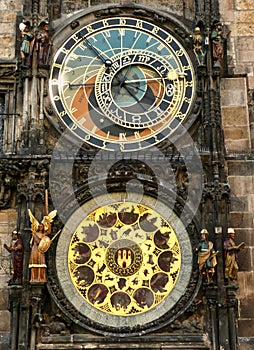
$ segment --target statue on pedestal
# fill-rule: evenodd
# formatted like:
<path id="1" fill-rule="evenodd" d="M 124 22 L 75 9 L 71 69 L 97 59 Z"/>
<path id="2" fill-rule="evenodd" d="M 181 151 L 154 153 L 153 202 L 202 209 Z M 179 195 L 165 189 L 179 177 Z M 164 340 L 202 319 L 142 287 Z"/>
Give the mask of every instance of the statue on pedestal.
<path id="1" fill-rule="evenodd" d="M 215 250 L 212 242 L 208 240 L 208 232 L 206 229 L 202 229 L 200 233 L 201 237 L 196 249 L 198 256 L 199 271 L 201 275 L 205 280 L 205 282 L 210 283 L 211 283 L 215 272 L 215 266 L 217 265 L 217 261 L 216 256 L 219 252 Z"/>
<path id="2" fill-rule="evenodd" d="M 228 231 L 228 236 L 226 240 L 224 242 L 224 248 L 225 270 L 225 277 L 228 282 L 232 283 L 236 283 L 237 281 L 238 269 L 239 269 L 238 264 L 238 252 L 243 249 L 245 248 L 245 243 L 243 242 L 238 245 L 236 244 L 234 239 L 235 237 L 235 230 L 232 228 L 228 228 L 227 233 Z"/>
<path id="3" fill-rule="evenodd" d="M 55 210 L 51 211 L 48 215 L 48 204 L 47 193 L 46 191 L 45 208 L 46 215 L 42 218 L 44 219 L 39 223 L 32 213 L 29 208 L 28 211 L 31 223 L 32 237 L 30 242 L 31 250 L 29 262 L 29 266 L 31 273 L 30 278 L 30 282 L 35 283 L 46 283 L 46 268 L 45 253 L 49 248 L 52 241 L 49 236 L 51 232 L 51 223 L 58 212 Z"/>
<path id="4" fill-rule="evenodd" d="M 23 243 L 20 237 L 20 232 L 16 230 L 12 230 L 12 241 L 10 245 L 9 246 L 5 244 L 4 243 L 4 247 L 10 254 L 11 252 L 12 262 L 13 272 L 13 276 L 9 283 L 12 284 L 21 284 L 22 282 L 23 259 L 24 248 L 23 247 Z"/>

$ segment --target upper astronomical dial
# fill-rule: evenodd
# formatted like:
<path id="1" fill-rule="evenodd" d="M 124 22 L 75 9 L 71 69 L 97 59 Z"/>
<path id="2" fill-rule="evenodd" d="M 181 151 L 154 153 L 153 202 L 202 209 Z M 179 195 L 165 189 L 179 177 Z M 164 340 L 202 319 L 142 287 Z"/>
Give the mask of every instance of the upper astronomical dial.
<path id="1" fill-rule="evenodd" d="M 156 144 L 167 137 L 180 125 L 190 112 L 195 93 L 195 86 L 194 71 L 190 59 L 182 46 L 171 34 L 151 23 L 137 19 L 117 17 L 101 20 L 84 27 L 70 37 L 57 52 L 52 65 L 50 81 L 50 91 L 51 99 L 59 116 L 67 126 L 81 139 L 93 145 L 103 149 L 128 151 L 140 149 Z"/>

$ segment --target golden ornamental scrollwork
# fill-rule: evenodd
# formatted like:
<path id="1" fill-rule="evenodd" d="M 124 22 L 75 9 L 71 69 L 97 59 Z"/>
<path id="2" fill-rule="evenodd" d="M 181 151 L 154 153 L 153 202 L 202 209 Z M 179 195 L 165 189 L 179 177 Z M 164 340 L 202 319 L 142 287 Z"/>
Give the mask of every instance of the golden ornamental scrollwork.
<path id="1" fill-rule="evenodd" d="M 132 202 L 118 202 L 105 205 L 93 211 L 82 220 L 71 238 L 68 250 L 68 267 L 72 282 L 78 292 L 85 301 L 100 311 L 114 315 L 125 316 L 131 316 L 145 312 L 153 308 L 160 303 L 167 297 L 174 287 L 180 272 L 181 264 L 181 249 L 176 235 L 171 225 L 162 216 L 146 205 Z"/>

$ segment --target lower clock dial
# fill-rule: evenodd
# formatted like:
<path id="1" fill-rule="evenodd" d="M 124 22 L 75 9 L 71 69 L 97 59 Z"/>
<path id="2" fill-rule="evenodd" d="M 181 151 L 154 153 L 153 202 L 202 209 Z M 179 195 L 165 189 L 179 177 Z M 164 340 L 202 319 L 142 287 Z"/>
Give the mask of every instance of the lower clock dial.
<path id="1" fill-rule="evenodd" d="M 130 202 L 118 202 L 100 208 L 92 212 L 81 222 L 73 235 L 69 246 L 68 257 L 69 272 L 73 283 L 77 291 L 85 301 L 100 311 L 114 315 L 129 316 L 145 312 L 157 306 L 166 298 L 174 287 L 180 272 L 181 264 L 181 251 L 177 237 L 171 225 L 157 213 L 147 206 Z"/>
<path id="2" fill-rule="evenodd" d="M 82 321 L 85 327 L 91 327 L 97 331 L 104 330 L 111 333 L 126 333 L 135 332 L 139 329 L 147 330 L 167 323 L 186 307 L 196 288 L 196 283 L 192 281 L 193 267 L 193 251 L 187 230 L 176 215 L 163 202 L 155 201 L 152 197 L 144 195 L 141 202 L 134 201 L 136 194 L 130 194 L 129 200 L 123 201 L 123 193 L 113 193 L 109 203 L 108 196 L 102 195 L 83 204 L 81 208 L 72 214 L 61 233 L 55 254 L 56 260 L 55 272 L 59 283 L 59 287 L 56 293 L 61 293 L 58 297 L 64 304 L 58 303 L 68 315 Z"/>

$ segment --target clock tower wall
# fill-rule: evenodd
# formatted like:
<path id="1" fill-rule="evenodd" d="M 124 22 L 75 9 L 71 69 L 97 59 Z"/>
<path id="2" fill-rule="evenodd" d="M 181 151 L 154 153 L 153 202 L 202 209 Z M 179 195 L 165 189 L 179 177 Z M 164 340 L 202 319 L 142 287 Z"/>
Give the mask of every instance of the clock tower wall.
<path id="1" fill-rule="evenodd" d="M 174 340 L 179 344 L 184 330 L 187 341 L 207 349 L 218 346 L 233 349 L 241 341 L 241 349 L 248 350 L 253 338 L 253 317 L 250 306 L 254 297 L 248 282 L 253 278 L 252 254 L 253 248 L 253 190 L 250 185 L 253 178 L 253 67 L 250 25 L 252 6 L 249 2 L 235 4 L 222 1 L 169 1 L 104 2 L 94 1 L 17 1 L 3 11 L 0 27 L 2 35 L 0 70 L 0 127 L 1 185 L 0 196 L 1 242 L 10 241 L 12 229 L 16 227 L 21 230 L 25 248 L 23 284 L 17 286 L 6 283 L 13 276 L 2 266 L 11 255 L 5 250 L 1 257 L 1 288 L 4 296 L 0 306 L 0 315 L 8 314 L 6 296 L 9 292 L 10 320 L 12 327 L 0 323 L 0 331 L 6 344 L 9 330 L 12 347 L 25 349 L 37 342 L 40 349 L 47 349 L 48 339 L 57 348 L 64 332 L 69 346 L 73 338 L 77 344 L 93 344 L 87 333 L 100 332 L 96 341 L 99 348 L 108 332 L 116 339 L 115 329 L 109 329 L 107 324 L 87 319 L 85 313 L 94 309 L 91 297 L 82 298 L 83 288 L 77 281 L 74 270 L 72 277 L 73 285 L 68 281 L 66 290 L 56 283 L 55 255 L 59 238 L 57 263 L 62 286 L 65 281 L 65 271 L 61 264 L 59 249 L 65 249 L 65 240 L 58 235 L 47 254 L 49 291 L 29 283 L 30 225 L 27 208 L 33 211 L 38 220 L 42 220 L 45 207 L 46 192 L 51 182 L 49 205 L 52 210 L 66 192 L 65 215 L 70 215 L 72 192 L 84 206 L 88 205 L 92 192 L 97 188 L 101 190 L 101 183 L 107 183 L 118 205 L 127 208 L 126 198 L 116 195 L 125 191 L 128 183 L 138 194 L 134 195 L 136 202 L 142 194 L 135 182 L 142 183 L 146 196 L 153 198 L 142 204 L 142 210 L 148 210 L 145 205 L 153 203 L 157 189 L 153 184 L 156 178 L 162 191 L 163 203 L 167 201 L 167 195 L 175 200 L 174 214 L 181 216 L 184 205 L 196 208 L 195 217 L 184 232 L 189 236 L 193 248 L 197 242 L 201 228 L 208 228 L 209 237 L 219 251 L 215 277 L 215 287 L 204 288 L 200 283 L 197 272 L 197 255 L 193 254 L 194 278 L 189 296 L 180 300 L 176 310 L 182 310 L 176 318 L 170 312 L 163 316 L 163 299 L 157 314 L 147 296 L 148 324 L 142 310 L 142 303 L 135 293 L 139 303 L 136 319 L 141 315 L 140 332 L 153 333 L 147 341 L 155 347 L 158 343 L 157 333 L 170 334 L 164 340 L 167 347 Z M 123 131 L 117 134 L 120 151 L 126 151 L 125 143 L 141 149 L 139 159 L 108 152 L 102 149 L 112 132 L 96 131 L 96 124 L 88 131 L 84 145 L 79 139 L 73 146 L 73 133 L 67 133 L 67 143 L 61 137 L 66 127 L 61 121 L 53 105 L 58 96 L 47 83 L 52 80 L 51 69 L 58 51 L 66 41 L 83 27 L 113 17 L 129 17 L 154 24 L 153 31 L 158 26 L 169 32 L 184 49 L 194 67 L 196 93 L 191 96 L 190 89 L 183 96 L 183 100 L 193 99 L 193 103 L 178 108 L 181 113 L 189 108 L 184 123 L 190 138 L 171 136 L 156 132 L 155 136 L 147 139 L 148 131 L 140 132 L 140 119 L 131 119 L 135 132 L 131 135 Z M 236 239 L 246 241 L 247 248 L 239 254 L 239 288 L 225 288 L 222 246 L 229 225 L 234 227 L 239 235 Z M 39 42 L 30 46 L 33 52 L 32 60 L 21 61 L 20 50 L 23 38 L 18 25 L 23 21 L 30 21 L 33 36 L 41 32 L 43 21 L 49 22 L 50 51 L 39 57 Z M 220 64 L 213 54 L 211 33 L 216 20 L 222 21 L 224 34 L 224 56 Z M 118 260 L 125 267 L 132 267 L 130 258 L 122 263 L 126 248 L 110 243 L 110 262 L 115 248 L 119 250 L 119 256 L 109 273 L 119 272 Z M 197 154 L 186 155 L 184 146 L 195 146 L 202 169 L 202 179 L 192 171 L 191 163 Z M 103 98 L 97 98 L 111 124 L 116 122 L 124 127 L 130 122 L 115 118 L 109 112 Z M 142 97 L 142 93 L 134 95 L 127 87 L 128 99 L 119 97 L 118 102 L 125 108 Z M 192 84 L 192 78 L 187 81 L 185 75 L 177 77 L 168 69 L 171 85 L 180 90 L 183 81 Z M 134 79 L 155 79 L 155 66 L 146 74 L 135 66 L 133 73 Z M 43 312 L 55 318 L 61 330 L 57 331 L 48 319 L 37 329 L 39 317 Z M 205 43 L 199 52 L 194 31 L 199 25 Z M 64 228 L 65 218 L 60 218 L 54 223 L 52 236 Z M 145 292 L 150 298 L 157 297 L 159 292 L 144 286 L 139 292 Z M 50 169 L 59 162 L 63 164 L 52 180 Z M 184 288 L 181 281 L 173 297 L 180 298 Z M 139 258 L 140 248 L 132 244 L 132 257 Z M 106 317 L 112 317 L 113 310 L 117 314 L 118 303 L 114 302 Z M 76 313 L 83 302 L 89 304 L 75 320 Z M 150 91 L 163 90 L 159 84 L 152 83 Z M 105 317 L 99 305 L 95 309 L 99 319 Z M 122 275 L 118 287 L 125 293 L 124 279 Z M 114 286 L 107 283 L 99 286 L 104 290 L 110 286 L 112 295 Z M 238 333 L 233 325 L 239 310 Z M 94 173 L 88 172 L 96 154 Z M 75 249 L 75 236 L 69 236 L 69 242 Z M 149 142 L 154 142 L 153 153 L 146 147 Z M 137 322 L 133 321 L 131 328 L 138 334 Z M 90 176 L 93 189 L 85 187 Z M 104 136 L 103 142 L 93 136 L 99 134 Z M 57 198 L 53 194 L 53 186 L 58 187 Z M 103 210 L 113 210 L 111 206 L 102 206 Z M 70 266 L 77 259 L 71 255 Z M 43 292 L 51 302 L 44 302 Z M 162 211 L 155 215 L 158 223 Z M 173 183 L 174 191 L 166 192 Z M 142 128 L 147 121 L 144 113 Z M 171 98 L 165 98 L 166 103 L 171 104 Z M 187 249 L 185 260 L 191 255 Z M 71 130 L 76 126 L 66 123 Z M 162 272 L 159 262 L 155 267 Z M 159 318 L 163 327 L 157 327 Z M 92 274 L 90 266 L 84 268 Z M 106 77 L 101 69 L 101 79 Z M 5 2 L 0 0 L 0 5 L 6 6 Z M 143 278 L 144 285 L 150 279 Z M 98 86 L 97 91 L 105 98 Z M 121 336 L 125 333 L 121 325 Z M 207 332 L 209 339 L 203 339 Z M 134 346 L 137 339 L 131 339 Z M 59 320 L 55 316 L 60 311 Z M 100 271 L 102 280 L 105 275 Z M 132 232 L 136 232 L 133 223 Z"/>

